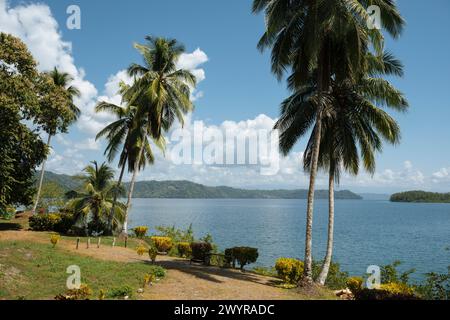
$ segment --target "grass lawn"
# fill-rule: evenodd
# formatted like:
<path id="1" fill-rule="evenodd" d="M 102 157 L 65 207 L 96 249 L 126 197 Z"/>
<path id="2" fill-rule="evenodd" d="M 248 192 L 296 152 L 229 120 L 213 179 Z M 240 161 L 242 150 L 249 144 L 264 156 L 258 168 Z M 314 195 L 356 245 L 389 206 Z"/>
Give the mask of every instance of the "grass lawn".
<path id="1" fill-rule="evenodd" d="M 93 291 L 92 299 L 96 299 L 101 289 L 109 292 L 113 289 L 128 286 L 133 289 L 134 297 L 138 299 L 137 289 L 142 288 L 145 274 L 152 273 L 160 275 L 165 271 L 159 267 L 144 263 L 127 263 L 104 261 L 69 253 L 51 245 L 18 241 L 5 241 L 0 243 L 0 299 L 52 299 L 58 294 L 66 293 L 66 280 L 71 275 L 66 273 L 67 266 L 78 265 L 81 270 L 81 282 L 88 285 Z"/>

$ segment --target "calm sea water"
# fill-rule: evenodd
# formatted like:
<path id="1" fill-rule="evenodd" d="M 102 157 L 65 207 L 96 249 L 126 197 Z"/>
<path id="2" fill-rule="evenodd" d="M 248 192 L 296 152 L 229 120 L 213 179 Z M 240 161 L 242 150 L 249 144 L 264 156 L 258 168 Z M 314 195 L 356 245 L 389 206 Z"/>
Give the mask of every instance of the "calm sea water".
<path id="1" fill-rule="evenodd" d="M 417 274 L 413 277 L 418 279 L 426 272 L 446 272 L 450 262 L 450 204 L 412 204 L 370 200 L 336 200 L 335 216 L 335 240 L 334 259 L 341 264 L 342 269 L 353 275 L 363 275 L 369 265 L 384 265 L 400 259 L 403 263 L 401 269 L 416 268 Z M 234 246 L 250 246 L 258 248 L 260 254 L 257 265 L 273 266 L 276 259 L 281 256 L 303 258 L 305 230 L 305 220 L 306 200 L 208 200 L 134 199 L 130 219 L 130 226 L 148 225 L 153 233 L 156 226 L 163 225 L 187 228 L 192 222 L 196 237 L 204 236 L 209 231 L 221 249 Z M 313 241 L 313 254 L 315 259 L 323 259 L 326 247 L 328 205 L 326 200 L 318 200 L 315 204 L 315 211 Z"/>

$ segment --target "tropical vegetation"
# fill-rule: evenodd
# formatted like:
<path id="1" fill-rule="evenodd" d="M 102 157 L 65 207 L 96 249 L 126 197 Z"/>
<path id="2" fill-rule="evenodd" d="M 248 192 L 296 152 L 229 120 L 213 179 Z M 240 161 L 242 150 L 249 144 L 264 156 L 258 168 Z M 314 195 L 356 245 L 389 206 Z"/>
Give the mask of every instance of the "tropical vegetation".
<path id="1" fill-rule="evenodd" d="M 281 151 L 286 154 L 290 151 L 295 143 L 310 127 L 314 127 L 309 142 L 309 162 L 310 182 L 306 216 L 305 263 L 302 285 L 309 285 L 313 282 L 312 229 L 314 202 L 315 182 L 320 163 L 321 143 L 325 131 L 324 124 L 330 113 L 330 108 L 335 107 L 340 103 L 344 106 L 349 101 L 340 100 L 339 91 L 347 93 L 347 98 L 357 98 L 353 94 L 355 88 L 368 86 L 364 81 L 369 73 L 373 60 L 379 61 L 383 54 L 384 40 L 381 30 L 369 26 L 369 16 L 365 8 L 372 4 L 379 5 L 383 13 L 382 26 L 394 39 L 400 35 L 404 22 L 398 11 L 394 2 L 381 0 L 377 1 L 348 1 L 344 0 L 326 1 L 253 0 L 253 12 L 265 12 L 266 29 L 258 45 L 261 50 L 269 47 L 272 51 L 272 72 L 281 80 L 284 75 L 290 72 L 287 80 L 289 89 L 293 92 L 293 96 L 282 104 L 282 113 L 286 118 L 275 127 L 281 130 L 280 141 Z M 386 84 L 380 80 L 371 82 L 366 92 L 355 91 L 363 95 L 365 102 L 354 100 L 353 105 L 367 105 L 372 108 L 371 102 L 392 102 L 391 97 L 385 90 Z M 373 141 L 372 146 L 368 143 L 361 146 L 362 149 L 372 148 L 378 141 L 370 135 L 372 128 L 367 128 L 368 132 L 364 133 L 364 142 Z M 335 171 L 343 153 L 341 152 L 338 157 L 329 162 L 331 177 L 335 177 Z M 330 259 L 330 249 L 324 265 L 324 273 L 318 280 L 322 284 L 326 277 L 326 269 Z M 334 148 L 334 141 L 328 136 L 325 140 Z M 359 128 L 350 126 L 350 130 L 362 130 L 361 123 Z M 330 150 L 327 154 L 334 156 L 334 150 Z M 330 210 L 330 222 L 334 213 Z M 328 233 L 332 235 L 332 225 Z M 383 100 L 377 100 L 381 94 Z M 334 183 L 330 177 L 330 185 Z M 333 205 L 331 197 L 330 209 Z"/>
<path id="2" fill-rule="evenodd" d="M 430 203 L 450 203 L 450 193 L 437 193 L 421 191 L 410 191 L 404 192 L 394 194 L 390 197 L 390 201 L 395 202 L 407 202 Z"/>

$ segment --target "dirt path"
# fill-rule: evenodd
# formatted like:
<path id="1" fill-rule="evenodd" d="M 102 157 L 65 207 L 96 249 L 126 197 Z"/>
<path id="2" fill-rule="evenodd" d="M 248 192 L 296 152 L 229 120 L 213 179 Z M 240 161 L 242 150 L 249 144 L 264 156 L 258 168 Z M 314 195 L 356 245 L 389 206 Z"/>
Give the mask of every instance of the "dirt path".
<path id="1" fill-rule="evenodd" d="M 217 300 L 221 299 L 232 300 L 248 299 L 253 300 L 300 299 L 305 299 L 305 296 L 290 290 L 274 287 L 280 281 L 274 278 L 257 275 L 249 272 L 245 273 L 235 270 L 208 267 L 191 264 L 187 260 L 158 255 L 157 263 L 168 270 L 167 276 L 143 295 L 144 299 L 159 300 L 168 300 L 172 299 L 183 300 L 200 299 Z M 57 247 L 73 253 L 87 256 L 103 260 L 133 263 L 142 261 L 146 258 L 140 258 L 134 250 L 120 247 L 103 246 L 99 249 L 93 244 L 90 249 L 86 249 L 86 245 L 82 245 L 76 250 L 74 241 L 61 239 Z M 48 233 L 42 233 L 26 231 L 0 231 L 0 241 L 30 241 L 44 243 L 49 243 Z"/>

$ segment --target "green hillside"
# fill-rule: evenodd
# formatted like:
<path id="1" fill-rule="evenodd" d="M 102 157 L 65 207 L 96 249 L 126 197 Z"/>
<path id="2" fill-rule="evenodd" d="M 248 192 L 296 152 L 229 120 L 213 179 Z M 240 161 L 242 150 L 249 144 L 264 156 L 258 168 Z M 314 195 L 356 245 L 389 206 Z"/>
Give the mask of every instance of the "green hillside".
<path id="1" fill-rule="evenodd" d="M 200 199 L 274 199 L 307 199 L 307 190 L 302 189 L 296 190 L 252 190 L 233 188 L 224 186 L 212 187 L 187 181 L 142 181 L 136 183 L 133 198 L 145 198 Z M 47 183 L 51 182 L 58 185 L 64 192 L 79 189 L 81 185 L 80 181 L 74 177 L 66 175 L 61 175 L 50 172 L 46 172 L 45 181 Z M 348 190 L 334 192 L 336 199 L 347 199 L 360 200 L 362 197 Z M 316 190 L 316 199 L 328 199 L 328 190 Z M 128 188 L 128 182 L 124 186 Z"/>

